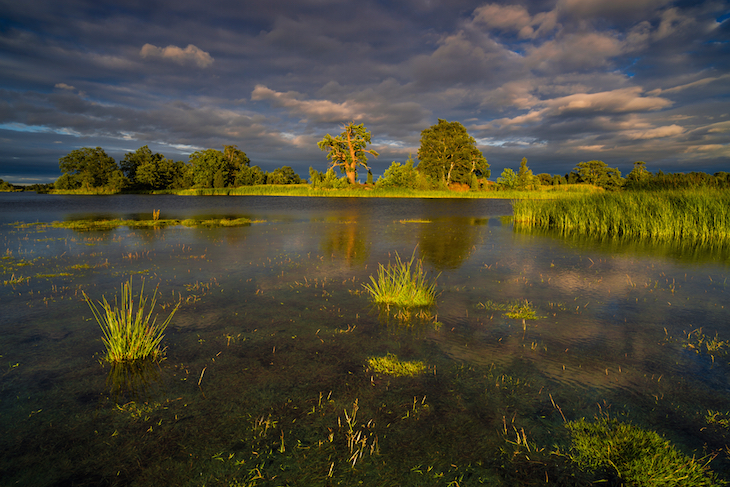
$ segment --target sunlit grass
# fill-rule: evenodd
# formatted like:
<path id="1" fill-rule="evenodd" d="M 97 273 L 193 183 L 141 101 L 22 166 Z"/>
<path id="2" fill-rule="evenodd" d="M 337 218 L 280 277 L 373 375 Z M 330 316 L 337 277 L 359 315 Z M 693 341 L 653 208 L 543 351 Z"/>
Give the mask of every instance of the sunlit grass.
<path id="1" fill-rule="evenodd" d="M 407 361 L 401 360 L 394 354 L 390 353 L 383 357 L 371 357 L 367 358 L 368 368 L 375 373 L 400 377 L 413 377 L 422 374 L 426 369 L 426 365 L 421 361 Z"/>
<path id="2" fill-rule="evenodd" d="M 219 226 L 224 227 L 245 226 L 255 222 L 247 218 L 224 219 L 208 219 L 204 220 L 192 219 L 186 219 L 182 220 L 174 219 L 140 220 L 124 220 L 120 219 L 104 220 L 78 220 L 59 222 L 53 222 L 54 227 L 85 231 L 96 230 L 109 230 L 124 226 L 131 228 L 158 228 L 170 226 L 177 226 L 198 227 L 202 226 L 209 227 L 214 227 Z"/>
<path id="3" fill-rule="evenodd" d="M 730 192 L 718 190 L 693 190 L 689 191 L 672 191 L 640 192 L 628 191 L 590 195 L 574 199 L 559 199 L 547 201 L 524 200 L 513 203 L 515 224 L 556 229 L 567 234 L 580 234 L 595 237 L 608 237 L 662 241 L 720 242 L 730 240 Z"/>
<path id="4" fill-rule="evenodd" d="M 501 311 L 508 317 L 513 319 L 534 320 L 539 318 L 531 302 L 524 299 L 505 303 L 497 303 L 490 300 L 478 303 L 476 307 L 490 311 Z"/>
<path id="5" fill-rule="evenodd" d="M 379 264 L 377 278 L 371 275 L 369 284 L 363 284 L 364 288 L 369 292 L 373 301 L 377 304 L 406 308 L 431 306 L 435 303 L 436 295 L 436 280 L 438 276 L 432 281 L 427 278 L 423 266 L 422 259 L 415 259 L 415 250 L 409 262 L 403 262 L 397 252 L 395 264 L 388 263 L 387 267 Z"/>
<path id="6" fill-rule="evenodd" d="M 569 422 L 565 425 L 571 432 L 571 450 L 569 456 L 581 469 L 598 472 L 604 472 L 617 476 L 628 485 L 640 487 L 658 486 L 669 487 L 682 486 L 705 487 L 726 485 L 709 469 L 709 458 L 696 459 L 681 452 L 668 441 L 655 432 L 644 430 L 636 426 L 614 420 L 603 418 L 590 423 L 584 419 Z"/>
<path id="7" fill-rule="evenodd" d="M 104 335 L 102 340 L 106 347 L 105 360 L 112 363 L 123 363 L 146 359 L 159 360 L 164 357 L 164 351 L 161 347 L 161 342 L 167 327 L 178 308 L 179 303 L 162 323 L 157 324 L 157 316 L 152 317 L 156 303 L 157 289 L 154 293 L 150 305 L 149 311 L 146 310 L 147 299 L 144 295 L 144 280 L 138 297 L 135 310 L 135 299 L 132 289 L 132 279 L 128 282 L 123 283 L 121 290 L 121 297 L 118 302 L 115 296 L 113 308 L 103 296 L 99 303 L 101 311 L 84 291 L 83 295 Z"/>

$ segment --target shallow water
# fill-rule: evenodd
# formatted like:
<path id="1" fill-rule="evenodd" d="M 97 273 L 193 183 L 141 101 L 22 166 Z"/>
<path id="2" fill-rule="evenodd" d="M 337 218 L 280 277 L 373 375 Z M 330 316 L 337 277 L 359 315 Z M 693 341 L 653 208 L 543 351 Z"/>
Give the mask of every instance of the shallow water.
<path id="1" fill-rule="evenodd" d="M 537 448 L 565 448 L 564 421 L 607 414 L 659 432 L 687 454 L 719 453 L 710 466 L 728 480 L 728 428 L 707 423 L 708 410 L 730 415 L 729 359 L 688 349 L 688 334 L 700 328 L 705 336 L 730 339 L 727 291 L 728 261 L 724 253 L 703 249 L 586 241 L 512 230 L 508 201 L 302 198 L 275 197 L 61 196 L 0 193 L 0 284 L 0 450 L 0 485 L 350 485 L 361 482 L 366 485 L 515 485 L 522 482 L 502 453 L 518 430 Z M 159 285 L 159 301 L 166 306 L 183 301 L 166 335 L 167 358 L 161 365 L 120 376 L 101 363 L 101 333 L 81 294 L 111 299 L 131 275 L 137 291 L 144 277 L 147 292 Z M 361 288 L 381 265 L 416 252 L 439 285 L 435 319 L 409 325 L 382 318 Z M 245 227 L 137 229 L 80 232 L 27 223 L 93 218 L 151 219 L 153 209 L 161 209 L 161 218 L 247 217 L 258 222 Z M 381 376 L 367 369 L 367 358 L 389 354 L 426 363 L 429 372 L 417 378 Z M 499 308 L 521 299 L 530 302 L 539 319 L 511 319 Z M 550 467 L 533 474 L 544 481 Z"/>

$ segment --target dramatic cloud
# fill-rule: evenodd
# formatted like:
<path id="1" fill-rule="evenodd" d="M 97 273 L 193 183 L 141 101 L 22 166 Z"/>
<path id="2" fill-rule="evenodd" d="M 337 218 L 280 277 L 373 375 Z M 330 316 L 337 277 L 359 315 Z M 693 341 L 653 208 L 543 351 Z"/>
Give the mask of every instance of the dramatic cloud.
<path id="1" fill-rule="evenodd" d="M 140 51 L 140 56 L 145 59 L 161 59 L 168 60 L 180 65 L 195 65 L 201 68 L 209 67 L 213 63 L 214 59 L 206 52 L 191 44 L 184 49 L 171 45 L 164 48 L 160 48 L 150 44 L 145 44 Z"/>
<path id="2" fill-rule="evenodd" d="M 479 143 L 497 176 L 504 167 L 517 168 L 522 157 L 527 157 L 532 171 L 566 174 L 580 161 L 599 158 L 627 173 L 635 160 L 645 160 L 650 171 L 729 170 L 730 124 L 730 24 L 726 3 L 709 0 L 688 3 L 677 0 L 530 0 L 517 3 L 479 0 L 380 2 L 369 0 L 342 3 L 283 0 L 239 3 L 216 0 L 208 4 L 162 0 L 119 6 L 108 0 L 71 6 L 49 0 L 30 0 L 4 5 L 0 46 L 0 178 L 16 182 L 56 179 L 59 158 L 77 147 L 102 145 L 116 160 L 145 144 L 176 160 L 186 160 L 190 151 L 235 143 L 267 171 L 288 164 L 305 177 L 309 166 L 325 169 L 327 162 L 315 144 L 327 133 L 338 133 L 343 122 L 365 123 L 381 156 L 370 162 L 377 176 L 394 160 L 403 161 L 418 148 L 421 131 L 441 119 L 461 121 Z"/>

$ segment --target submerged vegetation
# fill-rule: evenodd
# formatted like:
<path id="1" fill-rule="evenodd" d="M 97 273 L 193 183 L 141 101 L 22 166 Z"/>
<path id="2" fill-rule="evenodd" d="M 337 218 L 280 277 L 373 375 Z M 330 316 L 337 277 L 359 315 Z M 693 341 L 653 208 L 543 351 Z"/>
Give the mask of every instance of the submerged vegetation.
<path id="1" fill-rule="evenodd" d="M 584 419 L 568 422 L 566 426 L 571 434 L 571 450 L 569 456 L 581 469 L 605 474 L 609 477 L 617 477 L 627 484 L 639 487 L 678 487 L 682 486 L 711 487 L 727 485 L 709 469 L 710 458 L 697 459 L 684 454 L 656 432 L 644 430 L 634 425 L 606 418 L 602 418 L 590 423 Z"/>
<path id="2" fill-rule="evenodd" d="M 598 194 L 572 199 L 543 201 L 525 200 L 514 203 L 514 219 L 516 225 L 532 226 L 555 229 L 563 234 L 582 234 L 586 236 L 634 239 L 649 239 L 655 241 L 689 240 L 700 243 L 729 241 L 730 237 L 730 192 L 706 189 L 702 191 L 625 192 Z"/>
<path id="3" fill-rule="evenodd" d="M 378 374 L 389 375 L 399 377 L 413 377 L 423 373 L 426 369 L 426 365 L 421 361 L 409 361 L 401 360 L 394 354 L 390 353 L 385 356 L 377 357 L 369 357 L 367 361 L 369 370 Z"/>
<path id="4" fill-rule="evenodd" d="M 159 228 L 169 226 L 177 226 L 179 225 L 191 227 L 204 226 L 210 227 L 217 226 L 240 226 L 249 225 L 254 222 L 247 218 L 225 219 L 209 219 L 205 220 L 191 219 L 178 220 L 176 219 L 159 219 L 159 210 L 155 213 L 158 217 L 151 220 L 125 220 L 119 219 L 105 220 L 83 219 L 52 223 L 54 227 L 65 228 L 76 230 L 107 230 L 116 228 L 122 226 L 133 228 Z"/>
<path id="5" fill-rule="evenodd" d="M 164 337 L 164 333 L 180 304 L 176 306 L 162 323 L 157 323 L 157 315 L 152 316 L 156 304 L 157 292 L 156 288 L 151 301 L 149 311 L 146 310 L 147 299 L 144 295 L 144 280 L 141 288 L 135 310 L 135 300 L 132 289 L 132 282 L 131 277 L 129 281 L 122 284 L 120 301 L 115 297 L 114 307 L 103 297 L 100 303 L 101 311 L 88 295 L 84 291 L 83 295 L 104 335 L 102 340 L 106 348 L 105 360 L 113 364 L 133 362 L 146 359 L 159 360 L 164 357 L 164 351 L 161 347 L 161 342 Z"/>
<path id="6" fill-rule="evenodd" d="M 404 308 L 428 307 L 434 305 L 436 298 L 436 280 L 438 276 L 432 281 L 427 278 L 422 259 L 415 259 L 415 250 L 409 262 L 403 262 L 396 251 L 395 264 L 388 263 L 387 267 L 379 264 L 377 277 L 370 276 L 370 283 L 362 285 L 370 294 L 373 302 L 387 306 L 393 306 Z"/>

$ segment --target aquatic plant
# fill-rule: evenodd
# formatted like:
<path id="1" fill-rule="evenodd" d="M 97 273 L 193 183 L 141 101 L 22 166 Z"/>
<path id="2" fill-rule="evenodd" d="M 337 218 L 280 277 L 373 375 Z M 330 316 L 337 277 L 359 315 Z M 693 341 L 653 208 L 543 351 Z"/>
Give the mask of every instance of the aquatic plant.
<path id="1" fill-rule="evenodd" d="M 699 243 L 730 241 L 730 192 L 714 190 L 673 191 L 631 191 L 597 194 L 571 199 L 559 199 L 546 201 L 524 200 L 515 202 L 513 206 L 515 224 L 555 229 L 566 234 L 580 234 L 595 237 L 607 237 L 664 241 L 687 240 Z"/>
<path id="2" fill-rule="evenodd" d="M 644 430 L 634 425 L 607 418 L 602 418 L 592 422 L 582 419 L 565 423 L 571 434 L 571 450 L 569 456 L 581 469 L 607 473 L 612 476 L 618 476 L 623 482 L 637 487 L 660 486 L 664 487 L 683 486 L 707 487 L 725 485 L 709 468 L 710 458 L 706 457 L 699 459 L 687 456 L 678 450 L 668 441 L 655 432 Z"/>
<path id="3" fill-rule="evenodd" d="M 111 363 L 121 363 L 147 359 L 160 360 L 164 355 L 164 351 L 161 347 L 161 342 L 167 327 L 178 308 L 180 303 L 173 309 L 168 317 L 161 323 L 157 324 L 157 316 L 152 317 L 156 302 L 157 289 L 155 289 L 150 305 L 149 311 L 146 310 L 147 299 L 144 295 L 144 280 L 141 288 L 135 310 L 135 300 L 132 289 L 132 278 L 128 282 L 122 283 L 121 298 L 118 303 L 116 295 L 113 308 L 104 296 L 100 302 L 101 311 L 84 291 L 83 295 L 104 335 L 102 340 L 107 350 L 105 360 Z"/>
<path id="4" fill-rule="evenodd" d="M 494 311 L 503 311 L 506 316 L 513 319 L 520 319 L 524 320 L 528 319 L 533 320 L 540 318 L 533 307 L 532 303 L 525 299 L 521 300 L 517 300 L 503 304 L 494 302 L 490 300 L 477 304 L 477 308 Z"/>
<path id="5" fill-rule="evenodd" d="M 389 353 L 383 357 L 370 357 L 367 359 L 368 367 L 372 372 L 386 375 L 390 375 L 400 377 L 413 377 L 423 373 L 426 369 L 426 365 L 421 361 L 408 361 L 400 360 L 395 354 Z"/>
<path id="6" fill-rule="evenodd" d="M 363 285 L 375 303 L 388 306 L 395 305 L 403 308 L 426 307 L 434 305 L 436 297 L 436 277 L 432 282 L 427 279 L 423 266 L 422 259 L 415 259 L 415 250 L 409 262 L 403 262 L 396 251 L 396 264 L 388 263 L 387 268 L 380 263 L 376 277 L 370 276 L 371 283 Z"/>

